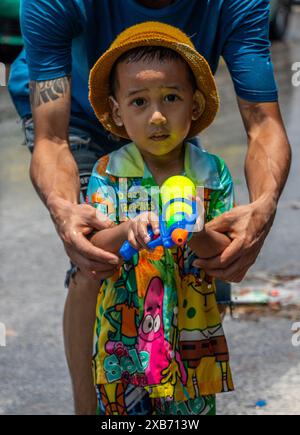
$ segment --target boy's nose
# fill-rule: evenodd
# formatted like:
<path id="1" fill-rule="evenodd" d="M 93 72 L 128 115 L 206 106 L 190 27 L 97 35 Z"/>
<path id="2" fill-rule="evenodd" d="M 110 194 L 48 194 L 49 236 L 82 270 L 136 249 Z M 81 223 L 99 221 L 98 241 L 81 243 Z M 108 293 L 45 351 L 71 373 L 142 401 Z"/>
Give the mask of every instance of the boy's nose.
<path id="1" fill-rule="evenodd" d="M 167 122 L 167 120 L 165 116 L 158 110 L 156 110 L 152 115 L 151 120 L 150 118 L 150 123 L 154 125 L 165 125 Z"/>

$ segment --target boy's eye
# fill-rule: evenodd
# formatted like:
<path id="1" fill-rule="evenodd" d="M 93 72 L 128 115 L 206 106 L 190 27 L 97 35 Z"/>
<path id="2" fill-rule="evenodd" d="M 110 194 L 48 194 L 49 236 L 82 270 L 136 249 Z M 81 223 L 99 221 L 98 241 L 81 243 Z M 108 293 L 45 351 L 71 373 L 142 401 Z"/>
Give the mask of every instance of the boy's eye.
<path id="1" fill-rule="evenodd" d="M 177 95 L 173 94 L 169 94 L 167 95 L 166 95 L 164 99 L 168 102 L 173 102 L 179 100 L 179 97 Z"/>
<path id="2" fill-rule="evenodd" d="M 144 98 L 138 98 L 134 100 L 133 99 L 132 103 L 135 107 L 139 107 L 143 106 L 145 102 Z"/>

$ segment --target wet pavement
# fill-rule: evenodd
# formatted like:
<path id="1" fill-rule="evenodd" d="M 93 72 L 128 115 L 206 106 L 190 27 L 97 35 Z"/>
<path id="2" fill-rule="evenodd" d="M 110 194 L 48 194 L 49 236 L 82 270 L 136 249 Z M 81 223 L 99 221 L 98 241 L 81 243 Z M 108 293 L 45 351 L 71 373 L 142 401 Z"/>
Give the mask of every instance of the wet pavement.
<path id="1" fill-rule="evenodd" d="M 7 328 L 6 347 L 0 347 L 0 414 L 72 414 L 71 389 L 63 349 L 61 321 L 65 296 L 63 285 L 64 275 L 68 262 L 48 215 L 33 189 L 28 176 L 29 153 L 21 144 L 23 140 L 21 125 L 12 106 L 6 89 L 2 87 L 0 91 L 0 305 L 0 320 Z M 232 366 L 236 389 L 234 393 L 226 394 L 218 399 L 218 410 L 220 414 L 300 414 L 300 348 L 292 345 L 292 323 L 300 319 L 300 308 L 298 319 L 296 309 L 293 319 L 266 315 L 249 319 L 245 318 L 233 319 L 227 316 L 224 324 L 231 351 Z M 290 177 L 279 206 L 275 224 L 256 264 L 249 272 L 249 283 L 254 277 L 267 281 L 274 275 L 299 277 L 300 253 L 299 231 L 300 199 L 299 181 L 300 155 L 299 139 L 300 87 L 292 87 L 292 64 L 300 61 L 300 9 L 294 15 L 287 41 L 272 45 L 273 56 L 280 92 L 281 107 L 293 150 L 293 162 Z M 222 106 L 217 121 L 203 136 L 203 144 L 209 151 L 221 155 L 229 165 L 236 183 L 237 199 L 240 204 L 248 202 L 247 191 L 243 171 L 244 159 L 246 151 L 246 137 L 236 103 L 231 82 L 225 67 L 221 64 L 217 77 L 221 95 Z M 259 409 L 254 406 L 260 400 L 266 401 L 266 406 Z"/>

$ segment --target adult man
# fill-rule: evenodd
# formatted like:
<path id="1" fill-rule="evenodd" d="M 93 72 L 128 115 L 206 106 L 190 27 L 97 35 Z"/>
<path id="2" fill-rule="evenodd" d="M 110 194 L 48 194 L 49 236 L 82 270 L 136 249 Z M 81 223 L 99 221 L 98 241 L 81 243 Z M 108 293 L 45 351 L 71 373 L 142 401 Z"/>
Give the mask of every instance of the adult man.
<path id="1" fill-rule="evenodd" d="M 161 21 L 175 25 L 191 36 L 196 47 L 206 58 L 215 73 L 220 55 L 224 57 L 234 82 L 240 110 L 248 137 L 248 151 L 245 166 L 250 198 L 250 203 L 223 215 L 210 224 L 213 229 L 228 234 L 233 241 L 222 255 L 210 260 L 199 260 L 199 266 L 204 267 L 210 274 L 229 281 L 240 281 L 255 260 L 273 223 L 277 204 L 288 174 L 290 163 L 290 149 L 277 102 L 277 94 L 269 52 L 268 31 L 268 0 L 103 0 L 96 2 L 92 0 L 22 0 L 21 22 L 26 52 L 21 54 L 12 67 L 9 87 L 18 111 L 23 119 L 29 146 L 34 133 L 34 149 L 30 171 L 32 182 L 49 211 L 70 258 L 84 273 L 87 278 L 79 282 L 74 269 L 71 277 L 65 311 L 64 326 L 66 352 L 73 383 L 76 413 L 81 414 L 93 413 L 95 404 L 90 366 L 95 305 L 99 279 L 110 276 L 118 266 L 118 258 L 92 246 L 85 237 L 94 229 L 100 230 L 110 225 L 110 221 L 99 221 L 92 207 L 78 204 L 80 187 L 78 167 L 81 175 L 81 189 L 83 194 L 93 164 L 101 155 L 120 145 L 107 136 L 98 124 L 88 101 L 88 78 L 89 70 L 101 53 L 105 51 L 117 34 L 126 27 L 142 21 Z M 31 108 L 28 96 L 28 81 L 30 81 Z M 33 114 L 34 130 L 31 119 Z"/>

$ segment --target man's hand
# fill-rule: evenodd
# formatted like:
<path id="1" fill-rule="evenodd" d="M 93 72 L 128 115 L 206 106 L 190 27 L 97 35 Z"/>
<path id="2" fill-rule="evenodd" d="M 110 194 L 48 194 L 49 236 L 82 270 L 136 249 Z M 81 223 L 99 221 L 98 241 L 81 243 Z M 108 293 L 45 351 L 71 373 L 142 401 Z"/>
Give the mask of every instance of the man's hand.
<path id="1" fill-rule="evenodd" d="M 196 265 L 203 268 L 211 275 L 227 281 L 240 282 L 245 276 L 247 271 L 254 263 L 260 251 L 274 221 L 277 205 L 288 176 L 291 162 L 291 150 L 282 119 L 278 103 L 252 103 L 238 98 L 238 104 L 248 138 L 248 150 L 245 165 L 245 172 L 249 193 L 249 197 L 251 204 L 235 208 L 210 222 L 206 227 L 226 234 L 232 239 L 232 243 L 225 249 L 221 255 L 209 260 L 196 260 Z"/>
<path id="2" fill-rule="evenodd" d="M 114 274 L 121 261 L 117 256 L 94 246 L 86 237 L 94 230 L 100 231 L 111 227 L 115 224 L 88 204 L 75 205 L 59 197 L 52 201 L 48 201 L 48 206 L 58 233 L 64 244 L 66 252 L 74 264 L 78 266 L 83 274 L 87 277 L 99 280 L 107 278 Z"/>
<path id="3" fill-rule="evenodd" d="M 72 262 L 77 265 L 85 276 L 97 279 L 103 279 L 113 275 L 119 263 L 118 257 L 94 246 L 88 241 L 87 236 L 94 230 L 101 230 L 113 225 L 108 219 L 102 220 L 94 208 L 88 205 L 77 205 L 80 185 L 77 165 L 71 153 L 69 145 L 68 136 L 70 117 L 71 95 L 71 77 L 62 77 L 57 79 L 40 82 L 30 82 L 30 96 L 35 129 L 35 145 L 30 168 L 30 174 L 32 182 L 37 192 L 49 211 L 56 227 L 58 233 L 64 244 L 65 249 Z"/>
<path id="4" fill-rule="evenodd" d="M 225 213 L 206 224 L 208 228 L 222 233 L 226 233 L 232 240 L 231 244 L 224 250 L 222 254 L 210 259 L 199 259 L 194 262 L 195 267 L 203 268 L 210 275 L 225 281 L 234 282 L 240 282 L 245 276 L 249 268 L 254 264 L 274 221 L 276 210 L 276 204 L 268 199 L 261 199 L 253 203 L 235 208 L 230 211 Z"/>

